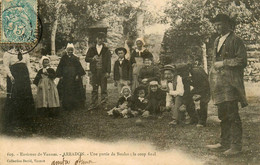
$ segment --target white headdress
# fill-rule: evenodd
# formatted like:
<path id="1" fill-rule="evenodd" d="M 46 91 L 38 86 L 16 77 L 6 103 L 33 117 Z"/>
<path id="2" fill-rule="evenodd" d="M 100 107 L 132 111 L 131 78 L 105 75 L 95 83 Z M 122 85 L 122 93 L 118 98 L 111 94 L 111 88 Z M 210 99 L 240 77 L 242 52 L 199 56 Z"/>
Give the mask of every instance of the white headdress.
<path id="1" fill-rule="evenodd" d="M 136 41 L 137 43 L 137 41 L 141 41 L 143 43 L 143 47 L 145 44 L 144 39 L 140 37 L 141 38 L 137 38 Z"/>
<path id="2" fill-rule="evenodd" d="M 123 86 L 121 90 L 121 94 L 123 94 L 124 89 L 128 89 L 131 94 L 131 90 L 129 86 Z"/>
<path id="3" fill-rule="evenodd" d="M 42 64 L 44 60 L 49 60 L 50 62 L 50 58 L 46 56 L 42 56 L 39 62 L 39 67 L 42 68 L 44 66 Z"/>
<path id="4" fill-rule="evenodd" d="M 71 48 L 75 49 L 74 48 L 74 47 L 73 43 L 68 43 L 66 49 Z"/>

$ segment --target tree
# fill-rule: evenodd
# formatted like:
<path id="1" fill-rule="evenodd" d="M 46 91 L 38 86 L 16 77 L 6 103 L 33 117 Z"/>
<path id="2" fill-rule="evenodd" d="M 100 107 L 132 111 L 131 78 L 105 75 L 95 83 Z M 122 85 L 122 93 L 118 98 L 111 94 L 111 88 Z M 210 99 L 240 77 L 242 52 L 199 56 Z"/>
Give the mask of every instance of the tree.
<path id="1" fill-rule="evenodd" d="M 242 1 L 237 0 L 227 1 L 207 0 L 203 1 L 195 0 L 187 0 L 185 1 L 172 1 L 169 6 L 170 6 L 165 12 L 170 19 L 171 27 L 165 34 L 163 42 L 163 46 L 164 52 L 162 53 L 162 57 L 167 56 L 173 60 L 173 62 L 179 61 L 186 62 L 189 60 L 199 59 L 206 59 L 202 57 L 203 53 L 205 57 L 205 44 L 207 45 L 208 61 L 212 51 L 210 51 L 213 42 L 216 36 L 213 25 L 213 24 L 209 21 L 219 13 L 223 13 L 227 14 L 236 19 L 237 23 L 236 33 L 241 36 L 245 40 L 257 40 L 257 34 L 259 34 L 259 20 L 256 19 L 258 16 L 253 13 Z M 206 68 L 206 61 L 204 60 L 204 68 Z M 252 6 L 256 9 L 255 8 L 256 4 Z"/>

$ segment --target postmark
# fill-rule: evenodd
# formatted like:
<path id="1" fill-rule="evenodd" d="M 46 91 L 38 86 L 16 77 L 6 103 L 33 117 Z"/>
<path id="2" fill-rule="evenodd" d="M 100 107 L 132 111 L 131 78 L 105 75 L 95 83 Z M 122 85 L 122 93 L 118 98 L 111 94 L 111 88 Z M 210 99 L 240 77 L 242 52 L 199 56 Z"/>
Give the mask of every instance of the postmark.
<path id="1" fill-rule="evenodd" d="M 37 4 L 37 0 L 2 0 L 1 5 L 1 38 L 0 42 L 3 43 L 32 43 L 37 42 L 38 36 L 38 29 Z"/>

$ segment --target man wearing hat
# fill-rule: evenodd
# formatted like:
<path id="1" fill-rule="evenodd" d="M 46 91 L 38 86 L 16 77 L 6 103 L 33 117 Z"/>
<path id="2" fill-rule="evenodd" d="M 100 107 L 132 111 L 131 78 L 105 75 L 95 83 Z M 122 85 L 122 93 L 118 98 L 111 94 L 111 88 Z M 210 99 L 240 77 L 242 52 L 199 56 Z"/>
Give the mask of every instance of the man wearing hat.
<path id="1" fill-rule="evenodd" d="M 248 105 L 246 98 L 244 84 L 243 80 L 244 70 L 247 64 L 247 55 L 245 46 L 242 40 L 234 34 L 233 30 L 235 25 L 233 20 L 228 16 L 224 14 L 218 14 L 213 20 L 212 22 L 215 23 L 216 29 L 219 36 L 215 41 L 214 46 L 214 51 L 212 67 L 210 73 L 210 81 L 211 91 L 214 103 L 217 106 L 219 119 L 221 120 L 220 127 L 221 125 L 221 139 L 220 143 L 213 145 L 208 145 L 207 147 L 214 150 L 224 151 L 225 156 L 238 154 L 242 148 L 242 125 L 238 110 L 238 102 L 240 102 L 242 108 Z"/>
<path id="2" fill-rule="evenodd" d="M 116 49 L 115 48 L 115 52 L 118 56 L 117 62 L 116 60 L 114 66 L 114 80 L 115 86 L 119 87 L 118 88 L 118 92 L 120 93 L 123 86 L 129 86 L 131 82 L 132 78 L 132 67 L 129 60 L 126 59 L 125 56 L 127 52 L 126 48 L 120 47 Z"/>
<path id="3" fill-rule="evenodd" d="M 184 84 L 183 84 L 181 76 L 177 74 L 177 71 L 175 66 L 173 65 L 165 65 L 163 69 L 164 73 L 164 78 L 167 80 L 166 87 L 164 87 L 162 83 L 162 88 L 165 88 L 166 90 L 166 109 L 172 110 L 173 116 L 172 114 L 173 121 L 172 121 L 168 124 L 173 125 L 182 124 L 183 122 L 184 113 L 181 111 L 180 110 L 181 106 L 184 106 L 184 102 L 183 98 L 184 92 Z M 172 106 L 173 104 L 174 102 L 174 106 Z"/>
<path id="4" fill-rule="evenodd" d="M 92 95 L 92 102 L 89 108 L 89 110 L 95 109 L 97 107 L 98 103 L 98 91 L 99 85 L 101 88 L 101 103 L 105 105 L 108 96 L 107 91 L 107 79 L 110 75 L 111 71 L 111 53 L 108 47 L 106 47 L 104 43 L 105 37 L 105 33 L 101 32 L 97 35 L 96 41 L 96 45 L 94 46 L 89 48 L 86 55 L 85 61 L 90 63 L 90 70 L 92 74 L 92 88 L 93 86 Z"/>

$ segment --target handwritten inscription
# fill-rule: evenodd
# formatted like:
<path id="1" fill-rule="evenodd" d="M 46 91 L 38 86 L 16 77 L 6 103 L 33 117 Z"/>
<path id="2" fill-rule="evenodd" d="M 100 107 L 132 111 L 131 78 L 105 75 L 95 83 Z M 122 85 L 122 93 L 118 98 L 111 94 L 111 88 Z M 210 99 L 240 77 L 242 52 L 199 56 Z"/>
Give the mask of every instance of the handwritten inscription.
<path id="1" fill-rule="evenodd" d="M 96 163 L 91 160 L 84 160 L 80 157 L 82 156 L 80 155 L 78 160 L 75 161 L 75 165 L 83 165 L 87 164 Z"/>

